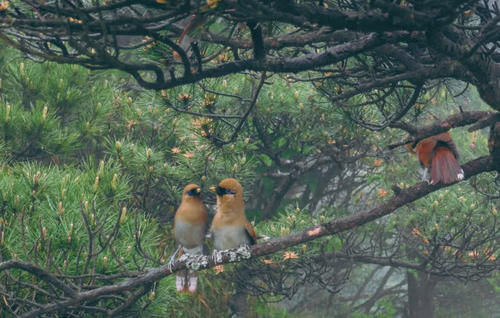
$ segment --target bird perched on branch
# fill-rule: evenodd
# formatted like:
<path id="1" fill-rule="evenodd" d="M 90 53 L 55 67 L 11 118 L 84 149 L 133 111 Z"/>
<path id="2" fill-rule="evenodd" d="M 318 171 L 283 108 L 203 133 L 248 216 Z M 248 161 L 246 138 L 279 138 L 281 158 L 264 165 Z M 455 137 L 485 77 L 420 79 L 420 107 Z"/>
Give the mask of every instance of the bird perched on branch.
<path id="1" fill-rule="evenodd" d="M 415 149 L 422 167 L 422 179 L 432 184 L 436 184 L 440 182 L 447 184 L 462 180 L 464 177 L 464 173 L 458 161 L 458 157 L 459 157 L 456 146 L 449 133 L 445 132 L 438 135 L 423 139 L 417 144 Z"/>
<path id="2" fill-rule="evenodd" d="M 245 209 L 243 197 L 243 188 L 239 182 L 232 178 L 221 180 L 218 186 L 214 189 L 217 197 L 217 211 L 212 222 L 211 229 L 215 249 L 214 256 L 217 254 L 217 250 L 223 250 L 235 248 L 242 246 L 252 245 L 256 243 L 256 235 L 254 230 L 245 215 Z M 234 293 L 229 302 L 229 305 L 232 316 L 241 317 L 247 316 L 248 312 L 247 300 L 248 294 L 244 289 L 237 285 Z M 239 274 L 244 275 L 244 269 L 240 267 Z"/>
<path id="3" fill-rule="evenodd" d="M 176 23 L 176 27 L 177 26 L 184 29 L 178 38 L 177 43 L 184 51 L 188 56 L 192 55 L 192 51 L 190 51 L 192 43 L 196 40 L 188 35 L 203 25 L 207 22 L 207 16 L 197 15 L 193 15 Z M 173 55 L 176 59 L 180 59 L 180 54 L 173 50 Z"/>
<path id="4" fill-rule="evenodd" d="M 195 184 L 188 184 L 184 189 L 181 204 L 177 210 L 175 215 L 174 232 L 175 240 L 180 246 L 176 252 L 172 257 L 171 264 L 178 250 L 181 249 L 184 254 L 203 255 L 203 245 L 207 228 L 208 213 L 201 199 L 200 195 L 201 191 L 199 186 Z M 195 292 L 197 287 L 197 272 L 179 271 L 176 276 L 176 287 L 179 292 L 184 291 Z"/>
<path id="5" fill-rule="evenodd" d="M 245 216 L 245 207 L 243 199 L 243 188 L 237 180 L 232 178 L 228 178 L 221 181 L 215 189 L 217 197 L 217 211 L 212 223 L 210 232 L 213 236 L 214 244 L 215 249 L 220 250 L 235 248 L 244 245 L 252 245 L 256 243 L 256 235 L 254 229 Z"/>

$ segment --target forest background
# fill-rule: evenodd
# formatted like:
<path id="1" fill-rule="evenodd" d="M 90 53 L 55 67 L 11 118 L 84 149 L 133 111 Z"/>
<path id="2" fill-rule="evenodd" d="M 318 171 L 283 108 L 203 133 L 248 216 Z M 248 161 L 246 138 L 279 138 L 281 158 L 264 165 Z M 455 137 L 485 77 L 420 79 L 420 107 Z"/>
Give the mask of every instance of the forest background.
<path id="1" fill-rule="evenodd" d="M 239 49 L 240 58 L 236 58 L 234 48 L 225 50 L 203 37 L 209 34 L 225 34 L 228 22 L 222 18 L 228 9 L 217 1 L 185 11 L 184 20 L 172 21 L 174 37 L 144 37 L 132 50 L 116 58 L 137 62 L 176 66 L 169 70 L 173 87 L 150 87 L 140 78 L 122 72 L 95 43 L 94 53 L 85 47 L 85 54 L 107 65 L 102 70 L 74 60 L 62 64 L 45 60 L 11 38 L 0 51 L 0 315 L 36 316 L 40 314 L 185 317 L 228 316 L 230 307 L 244 308 L 250 316 L 289 317 L 494 317 L 500 315 L 500 297 L 498 212 L 500 208 L 498 180 L 488 148 L 489 125 L 499 120 L 491 105 L 485 102 L 484 92 L 447 75 L 424 83 L 396 79 L 393 86 L 384 84 L 357 91 L 366 84 L 360 76 L 354 83 L 346 70 L 366 67 L 374 73 L 398 67 L 394 61 L 372 48 L 325 67 L 300 73 L 251 68 L 219 76 L 208 76 L 185 84 L 176 72 L 186 71 L 185 62 L 217 68 L 242 59 L 259 60 L 254 20 L 239 28 L 240 35 L 256 45 Z M 215 195 L 208 188 L 227 176 L 237 178 L 244 185 L 247 216 L 259 233 L 272 239 L 255 247 L 249 260 L 201 271 L 199 289 L 194 295 L 175 293 L 175 280 L 165 265 L 175 248 L 171 223 L 186 183 L 199 183 L 204 201 L 214 214 Z M 432 185 L 420 181 L 418 158 L 405 147 L 436 130 L 450 128 L 468 179 L 452 186 Z M 176 23 L 193 21 L 192 12 L 208 17 L 189 33 L 189 50 L 179 38 L 183 30 Z M 261 23 L 263 35 L 279 37 L 297 32 L 276 22 Z M 153 14 L 176 9 L 175 5 L 157 1 L 151 4 Z M 462 18 L 478 13 L 480 9 L 457 6 Z M 1 11 L 15 16 L 16 2 Z M 158 276 L 140 281 L 151 272 Z M 194 74 L 204 74 L 200 67 Z M 186 265 L 177 264 L 174 271 Z"/>

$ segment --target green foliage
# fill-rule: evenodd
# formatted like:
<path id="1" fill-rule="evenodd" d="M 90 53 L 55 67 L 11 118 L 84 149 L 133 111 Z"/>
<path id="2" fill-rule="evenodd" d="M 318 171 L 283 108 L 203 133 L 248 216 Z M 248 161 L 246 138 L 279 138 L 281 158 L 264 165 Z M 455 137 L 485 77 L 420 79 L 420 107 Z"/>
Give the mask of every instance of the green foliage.
<path id="1" fill-rule="evenodd" d="M 197 85 L 158 92 L 146 92 L 136 89 L 130 81 L 110 72 L 92 73 L 80 67 L 23 61 L 10 51 L 3 49 L 0 55 L 0 205 L 1 255 L 3 259 L 22 259 L 42 265 L 47 270 L 68 275 L 99 274 L 116 274 L 164 264 L 175 248 L 170 225 L 184 186 L 193 182 L 201 185 L 204 201 L 211 205 L 215 200 L 208 188 L 226 177 L 236 177 L 244 184 L 248 218 L 255 223 L 257 233 L 278 237 L 356 212 L 364 211 L 389 198 L 394 184 L 404 189 L 419 181 L 417 174 L 418 163 L 415 155 L 399 149 L 389 153 L 384 149 L 388 143 L 398 142 L 405 136 L 398 130 L 371 131 L 361 128 L 352 121 L 352 117 L 381 121 L 397 108 L 393 105 L 379 109 L 363 106 L 350 109 L 333 106 L 318 90 L 319 84 L 293 83 L 290 78 L 273 76 L 271 85 L 264 86 L 257 103 L 239 132 L 233 133 L 247 109 L 256 81 L 255 74 L 235 75 L 222 79 L 211 79 Z M 318 239 L 257 260 L 261 266 L 272 265 L 284 270 L 319 255 L 368 250 L 377 244 L 365 242 L 365 237 L 376 238 L 381 256 L 400 238 L 397 256 L 403 261 L 416 262 L 433 253 L 433 247 L 438 246 L 440 255 L 445 261 L 480 262 L 491 264 L 500 256 L 496 240 L 482 240 L 491 236 L 497 221 L 498 202 L 487 200 L 473 191 L 494 192 L 494 176 L 486 174 L 435 193 L 402 208 L 392 215 L 347 233 Z M 199 292 L 193 295 L 180 295 L 175 292 L 173 276 L 156 283 L 127 313 L 137 316 L 191 317 L 200 315 L 218 317 L 228 315 L 227 304 L 234 287 L 231 278 L 238 266 L 229 264 L 222 275 L 210 270 L 200 273 Z M 417 105 L 405 119 L 423 124 L 450 113 L 450 105 L 445 105 L 446 90 L 426 92 L 427 106 Z M 457 128 L 453 133 L 464 162 L 487 153 L 486 136 L 480 132 L 469 133 Z M 382 297 L 368 313 L 351 311 L 359 298 L 350 305 L 340 303 L 338 313 L 348 313 L 357 318 L 396 316 L 397 301 L 390 297 Z M 279 299 L 269 292 L 253 304 L 254 313 L 261 316 L 286 317 L 292 313 L 267 304 Z M 162 45 L 153 44 L 142 53 L 149 58 L 174 58 Z M 20 281 L 31 281 L 32 275 L 13 270 Z M 29 296 L 43 302 L 44 295 L 21 292 L 22 296 Z M 294 187 L 300 189 L 301 196 L 286 196 Z M 361 277 L 366 277 L 366 266 L 355 268 Z M 343 89 L 325 82 L 322 87 L 338 91 Z M 368 97 L 357 97 L 349 103 L 364 103 Z M 489 282 L 498 290 L 498 280 L 494 276 Z M 201 48 L 203 54 L 216 53 L 210 48 Z M 451 234 L 456 240 L 443 245 Z M 352 284 L 361 285 L 363 281 L 351 279 Z M 89 279 L 88 284 L 105 284 Z M 283 175 L 276 177 L 271 174 L 278 171 Z M 270 213 L 262 210 L 272 206 Z M 283 194 L 275 195 L 283 187 Z"/>
<path id="2" fill-rule="evenodd" d="M 92 73 L 80 67 L 23 61 L 9 50 L 2 49 L 0 65 L 0 190 L 2 197 L 0 231 L 2 259 L 14 258 L 39 264 L 49 271 L 65 275 L 116 274 L 138 271 L 165 263 L 174 249 L 171 225 L 173 214 L 179 203 L 183 186 L 192 182 L 201 184 L 206 202 L 214 202 L 213 194 L 207 189 L 225 177 L 237 177 L 246 186 L 252 183 L 258 161 L 254 155 L 243 153 L 256 148 L 245 135 L 223 146 L 215 147 L 206 133 L 217 129 L 215 122 L 177 113 L 165 106 L 172 101 L 178 102 L 184 90 L 174 89 L 165 94 L 122 89 L 129 83 L 112 73 Z M 192 296 L 176 294 L 173 276 L 159 282 L 127 312 L 146 317 L 153 315 L 179 317 L 179 311 L 189 318 L 197 312 L 209 312 L 213 317 L 227 314 L 227 291 L 233 288 L 226 284 L 220 293 L 214 293 L 224 282 L 210 280 L 200 273 L 200 293 Z M 201 107 L 208 107 L 204 101 L 210 97 L 191 89 Z M 22 282 L 33 277 L 23 272 L 13 271 Z M 88 284 L 98 285 L 106 282 L 88 278 Z M 112 299 L 99 305 L 114 307 Z M 44 302 L 44 295 L 35 295 L 37 301 Z M 221 98 L 228 108 L 232 107 L 228 101 Z M 37 281 L 44 288 L 45 282 Z"/>
<path id="3" fill-rule="evenodd" d="M 378 302 L 377 302 L 375 306 L 376 307 L 375 312 L 376 313 L 363 313 L 357 312 L 353 313 L 352 317 L 357 318 L 390 318 L 395 316 L 396 314 L 396 310 L 393 305 L 392 302 L 383 300 Z"/>
<path id="4" fill-rule="evenodd" d="M 88 166 L 84 169 L 54 166 L 48 167 L 35 163 L 3 164 L 0 175 L 0 183 L 2 191 L 1 216 L 2 221 L 0 226 L 2 258 L 23 260 L 43 265 L 46 270 L 67 275 L 104 274 L 113 274 L 139 270 L 141 265 L 134 261 L 141 255 L 138 251 L 135 238 L 139 236 L 145 251 L 151 255 L 157 255 L 161 252 L 158 248 L 159 236 L 158 228 L 155 222 L 136 211 L 127 208 L 126 202 L 130 197 L 130 187 L 123 178 L 115 178 L 119 168 L 112 162 L 103 163 L 98 166 Z M 21 271 L 11 272 L 20 280 L 31 280 L 33 276 Z M 37 301 L 44 302 L 44 294 L 35 294 Z M 35 281 L 40 287 L 45 287 L 45 282 Z M 92 284 L 98 284 L 103 282 L 96 281 Z M 92 236 L 87 233 L 94 232 Z"/>
<path id="5" fill-rule="evenodd" d="M 288 318 L 299 317 L 290 313 L 285 310 L 287 309 L 276 307 L 278 306 L 273 306 L 266 303 L 261 302 L 257 302 L 254 309 L 255 310 L 255 314 L 259 317 L 280 318 Z"/>
<path id="6" fill-rule="evenodd" d="M 50 63 L 38 64 L 21 61 L 12 53 L 4 48 L 3 53 L 4 62 L 12 60 L 16 62 L 0 63 L 0 79 L 2 83 L 0 105 L 0 120 L 1 142 L 5 144 L 5 149 L 15 159 L 23 160 L 29 159 L 61 161 L 70 160 L 81 153 L 100 152 L 99 145 L 109 123 L 108 116 L 112 106 L 109 102 L 111 98 L 110 89 L 107 81 L 93 75 L 86 70 L 76 66 L 61 66 L 55 67 Z"/>

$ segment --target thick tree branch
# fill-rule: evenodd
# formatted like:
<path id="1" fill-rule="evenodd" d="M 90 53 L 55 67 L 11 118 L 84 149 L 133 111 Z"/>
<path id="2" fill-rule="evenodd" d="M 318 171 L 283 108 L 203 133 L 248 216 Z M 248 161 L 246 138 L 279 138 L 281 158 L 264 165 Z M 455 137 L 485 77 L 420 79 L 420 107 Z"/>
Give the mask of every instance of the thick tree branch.
<path id="1" fill-rule="evenodd" d="M 403 141 L 388 146 L 389 149 L 393 149 L 407 144 L 411 144 L 414 146 L 421 140 L 428 137 L 436 135 L 440 133 L 448 131 L 452 128 L 461 127 L 484 121 L 488 123 L 498 120 L 499 113 L 495 112 L 475 111 L 469 112 L 460 112 L 450 116 L 442 121 L 438 121 L 430 125 L 418 128 L 416 126 L 403 122 L 392 123 L 389 127 L 402 129 L 408 132 L 411 136 Z"/>
<path id="2" fill-rule="evenodd" d="M 60 280 L 54 275 L 41 268 L 36 265 L 18 260 L 8 260 L 0 263 L 0 271 L 8 270 L 14 268 L 21 269 L 34 275 L 40 279 L 45 281 L 64 292 L 67 296 L 73 298 L 78 296 L 77 292 L 69 287 L 69 286 Z"/>

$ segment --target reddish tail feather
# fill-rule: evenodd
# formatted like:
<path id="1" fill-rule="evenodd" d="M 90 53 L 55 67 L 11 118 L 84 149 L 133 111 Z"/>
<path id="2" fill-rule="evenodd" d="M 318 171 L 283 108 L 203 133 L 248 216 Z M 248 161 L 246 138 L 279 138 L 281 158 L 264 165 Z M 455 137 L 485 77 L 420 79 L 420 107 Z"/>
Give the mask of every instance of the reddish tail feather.
<path id="1" fill-rule="evenodd" d="M 433 158 L 432 156 L 431 179 L 431 183 L 436 184 L 440 182 L 447 184 L 462 180 L 464 177 L 464 173 L 457 160 L 451 150 L 448 147 L 440 146 L 435 148 Z"/>
<path id="2" fill-rule="evenodd" d="M 197 276 L 197 272 L 192 272 L 185 270 L 176 273 L 176 286 L 177 292 L 186 292 L 193 293 L 196 291 L 197 287 L 197 282 L 198 278 Z"/>

